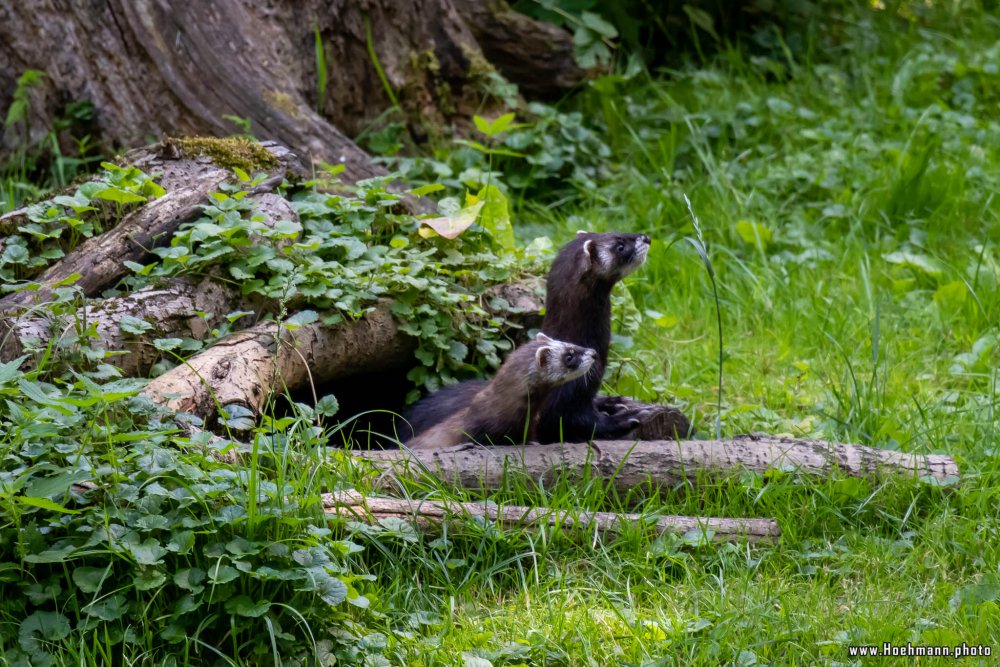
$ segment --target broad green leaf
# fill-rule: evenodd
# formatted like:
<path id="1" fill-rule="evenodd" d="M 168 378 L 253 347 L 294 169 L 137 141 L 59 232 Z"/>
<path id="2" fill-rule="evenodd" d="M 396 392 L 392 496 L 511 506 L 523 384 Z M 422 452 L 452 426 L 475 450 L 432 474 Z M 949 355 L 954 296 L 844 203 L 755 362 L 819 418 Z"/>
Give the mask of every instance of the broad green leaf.
<path id="1" fill-rule="evenodd" d="M 431 183 L 411 189 L 408 193 L 417 197 L 421 197 L 431 193 L 440 191 L 445 189 L 444 185 L 440 183 Z"/>
<path id="2" fill-rule="evenodd" d="M 195 543 L 195 536 L 193 531 L 186 530 L 173 533 L 165 548 L 171 551 L 182 554 L 189 552 L 193 547 Z"/>
<path id="3" fill-rule="evenodd" d="M 74 583 L 82 592 L 90 594 L 97 593 L 100 589 L 101 585 L 107 578 L 111 570 L 111 565 L 103 567 L 79 567 L 73 570 L 72 578 Z"/>
<path id="4" fill-rule="evenodd" d="M 176 349 L 184 342 L 182 338 L 162 338 L 153 340 L 153 346 L 157 349 L 163 351 L 168 351 Z"/>
<path id="5" fill-rule="evenodd" d="M 317 414 L 328 417 L 332 417 L 336 415 L 339 410 L 339 403 L 336 397 L 332 394 L 327 394 L 318 400 L 315 406 L 315 410 Z"/>
<path id="6" fill-rule="evenodd" d="M 682 8 L 693 24 L 697 26 L 712 36 L 716 40 L 720 39 L 714 28 L 714 21 L 711 15 L 703 9 L 688 4 L 684 4 Z"/>
<path id="7" fill-rule="evenodd" d="M 122 204 L 131 203 L 139 203 L 146 202 L 147 198 L 143 196 L 126 191 L 116 187 L 108 187 L 95 193 L 92 197 Z"/>
<path id="8" fill-rule="evenodd" d="M 69 619 L 61 613 L 42 611 L 38 611 L 26 617 L 21 623 L 19 629 L 19 643 L 24 652 L 35 653 L 45 650 L 45 642 L 56 642 L 65 639 L 69 636 L 71 628 Z"/>
<path id="9" fill-rule="evenodd" d="M 497 187 L 492 185 L 487 185 L 477 193 L 477 197 L 483 205 L 479 223 L 505 251 L 513 252 L 516 246 L 515 239 L 507 204 L 507 199 Z"/>
<path id="10" fill-rule="evenodd" d="M 468 353 L 468 347 L 464 344 L 456 340 L 449 341 L 448 350 L 448 355 L 457 363 L 463 363 Z"/>
<path id="11" fill-rule="evenodd" d="M 30 257 L 27 248 L 20 245 L 12 244 L 8 244 L 0 255 L 0 262 L 14 265 L 27 263 Z"/>
<path id="12" fill-rule="evenodd" d="M 208 569 L 208 580 L 214 584 L 224 584 L 234 580 L 239 576 L 239 572 L 234 568 L 228 565 L 214 564 Z"/>
<path id="13" fill-rule="evenodd" d="M 296 329 L 316 322 L 319 320 L 319 316 L 315 310 L 303 310 L 296 313 L 284 321 L 284 325 L 290 329 Z"/>
<path id="14" fill-rule="evenodd" d="M 25 487 L 24 492 L 27 496 L 38 498 L 48 498 L 64 495 L 72 485 L 92 478 L 92 474 L 85 470 L 79 469 L 66 471 L 47 477 L 33 477 Z"/>
<path id="15" fill-rule="evenodd" d="M 71 544 L 68 544 L 58 549 L 51 549 L 35 554 L 29 554 L 23 557 L 25 561 L 33 563 L 63 563 L 69 561 L 76 552 L 78 548 Z"/>
<path id="16" fill-rule="evenodd" d="M 473 122 L 476 127 L 481 133 L 489 135 L 490 126 L 490 122 L 486 119 L 482 117 L 477 114 L 473 116 Z"/>
<path id="17" fill-rule="evenodd" d="M 747 244 L 758 247 L 762 250 L 766 249 L 772 237 L 771 230 L 762 224 L 745 220 L 741 220 L 736 223 L 736 230 L 741 239 Z"/>
<path id="18" fill-rule="evenodd" d="M 271 605 L 269 601 L 263 599 L 255 603 L 248 595 L 239 595 L 226 602 L 225 607 L 227 612 L 234 615 L 255 618 L 262 616 L 269 610 Z"/>
<path id="19" fill-rule="evenodd" d="M 23 355 L 5 364 L 0 364 L 0 385 L 8 383 L 12 380 L 19 378 L 21 374 L 20 370 L 20 366 L 28 357 L 28 355 Z"/>
<path id="20" fill-rule="evenodd" d="M 125 542 L 125 547 L 131 554 L 138 564 L 149 565 L 159 564 L 168 552 L 155 538 L 150 537 L 140 543 L 136 540 L 132 542 Z"/>
<path id="21" fill-rule="evenodd" d="M 66 415 L 70 415 L 74 412 L 67 408 L 60 396 L 49 396 L 37 383 L 21 378 L 17 383 L 18 389 L 26 396 L 37 403 L 48 406 Z"/>
<path id="22" fill-rule="evenodd" d="M 101 598 L 84 607 L 83 610 L 85 614 L 98 618 L 105 621 L 112 621 L 117 620 L 123 617 L 127 610 L 128 604 L 124 595 L 120 593 Z"/>
<path id="23" fill-rule="evenodd" d="M 446 239 L 453 239 L 474 224 L 485 203 L 481 201 L 473 205 L 462 208 L 456 215 L 426 219 L 419 221 L 422 226 L 419 231 L 420 235 L 426 238 L 430 236 L 429 229 Z"/>
<path id="24" fill-rule="evenodd" d="M 174 574 L 173 579 L 174 583 L 179 587 L 196 593 L 201 591 L 205 587 L 201 584 L 206 578 L 206 572 L 200 568 L 194 567 L 180 570 Z"/>
<path id="25" fill-rule="evenodd" d="M 678 324 L 679 320 L 676 316 L 666 315 L 654 310 L 648 309 L 644 312 L 646 316 L 651 318 L 656 325 L 663 328 L 669 328 Z"/>
<path id="26" fill-rule="evenodd" d="M 159 589 L 167 581 L 167 576 L 162 570 L 154 568 L 146 568 L 142 571 L 134 576 L 131 581 L 137 590 L 144 591 Z"/>
<path id="27" fill-rule="evenodd" d="M 25 505 L 56 512 L 68 514 L 80 514 L 79 510 L 70 509 L 47 498 L 19 496 L 16 499 L 19 504 Z"/>
<path id="28" fill-rule="evenodd" d="M 965 303 L 968 295 L 968 289 L 965 283 L 959 280 L 950 282 L 938 288 L 933 295 L 933 300 L 939 304 L 951 307 L 958 307 Z"/>
<path id="29" fill-rule="evenodd" d="M 511 128 L 515 115 L 514 113 L 507 113 L 491 121 L 489 121 L 477 115 L 473 116 L 473 121 L 479 131 L 488 136 L 493 137 Z"/>
<path id="30" fill-rule="evenodd" d="M 140 335 L 153 328 L 153 325 L 141 319 L 128 315 L 123 315 L 119 321 L 119 326 L 122 332 L 127 334 Z"/>
<path id="31" fill-rule="evenodd" d="M 462 652 L 462 667 L 494 667 L 493 662 L 485 658 L 473 654 L 469 652 Z"/>
<path id="32" fill-rule="evenodd" d="M 894 264 L 907 266 L 919 270 L 928 275 L 934 277 L 940 276 L 943 271 L 936 261 L 926 255 L 902 251 L 896 251 L 882 256 L 885 261 Z"/>
<path id="33" fill-rule="evenodd" d="M 605 20 L 599 15 L 593 12 L 583 11 L 580 17 L 582 24 L 607 39 L 613 39 L 618 36 L 618 32 L 614 25 Z"/>

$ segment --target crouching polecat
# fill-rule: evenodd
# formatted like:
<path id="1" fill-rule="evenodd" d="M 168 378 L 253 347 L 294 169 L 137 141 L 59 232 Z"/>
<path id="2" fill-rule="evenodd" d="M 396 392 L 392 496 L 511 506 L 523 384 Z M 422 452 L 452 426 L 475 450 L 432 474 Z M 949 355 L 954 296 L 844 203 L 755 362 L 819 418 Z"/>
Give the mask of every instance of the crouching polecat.
<path id="1" fill-rule="evenodd" d="M 470 441 L 486 444 L 520 444 L 535 438 L 535 426 L 539 415 L 538 411 L 553 388 L 586 375 L 594 367 L 597 356 L 594 350 L 557 340 L 540 333 L 535 340 L 519 347 L 508 356 L 490 382 L 461 383 L 427 396 L 414 407 L 414 412 L 439 415 L 438 423 L 404 443 L 409 449 L 425 449 L 449 446 Z M 444 414 L 444 409 L 453 410 L 449 417 Z"/>

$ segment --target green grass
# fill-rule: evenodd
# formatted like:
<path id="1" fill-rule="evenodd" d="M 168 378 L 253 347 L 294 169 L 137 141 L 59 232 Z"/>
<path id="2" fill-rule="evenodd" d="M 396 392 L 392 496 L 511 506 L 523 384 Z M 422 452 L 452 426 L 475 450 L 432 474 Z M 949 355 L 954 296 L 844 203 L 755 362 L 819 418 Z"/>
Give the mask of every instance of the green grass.
<path id="1" fill-rule="evenodd" d="M 863 664 L 845 649 L 850 644 L 987 645 L 1000 652 L 1000 448 L 1000 345 L 1000 150 L 998 17 L 966 8 L 959 14 L 940 13 L 926 26 L 862 12 L 829 27 L 840 39 L 835 48 L 797 53 L 786 78 L 772 76 L 774 62 L 733 46 L 706 63 L 656 75 L 600 81 L 574 103 L 611 151 L 597 188 L 580 179 L 555 201 L 537 193 L 518 199 L 516 219 L 525 241 L 539 233 L 565 243 L 576 229 L 646 231 L 656 239 L 647 265 L 625 282 L 643 321 L 616 350 L 608 390 L 677 403 L 694 414 L 703 435 L 714 432 L 718 372 L 714 300 L 707 274 L 691 244 L 674 242 L 694 232 L 682 196 L 688 195 L 701 222 L 719 284 L 725 341 L 723 433 L 781 433 L 957 457 L 963 472 L 961 487 L 943 490 L 917 483 L 746 476 L 673 489 L 644 498 L 620 499 L 601 488 L 514 489 L 502 499 L 553 506 L 730 516 L 775 516 L 784 532 L 779 546 L 682 547 L 635 534 L 607 542 L 535 532 L 507 536 L 473 527 L 442 542 L 419 541 L 369 564 L 396 610 L 429 612 L 435 620 L 405 642 L 408 664 L 461 664 L 459 652 L 489 658 L 496 664 L 568 664 L 572 665 Z"/>

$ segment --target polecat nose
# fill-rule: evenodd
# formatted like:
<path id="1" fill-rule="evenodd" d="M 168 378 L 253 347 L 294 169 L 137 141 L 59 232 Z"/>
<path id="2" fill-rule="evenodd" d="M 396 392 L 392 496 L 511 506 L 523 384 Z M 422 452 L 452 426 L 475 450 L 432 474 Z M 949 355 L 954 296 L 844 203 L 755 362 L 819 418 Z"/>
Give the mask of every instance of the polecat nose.
<path id="1" fill-rule="evenodd" d="M 651 243 L 650 237 L 648 235 L 644 234 L 640 236 L 640 240 L 647 244 L 647 245 Z"/>

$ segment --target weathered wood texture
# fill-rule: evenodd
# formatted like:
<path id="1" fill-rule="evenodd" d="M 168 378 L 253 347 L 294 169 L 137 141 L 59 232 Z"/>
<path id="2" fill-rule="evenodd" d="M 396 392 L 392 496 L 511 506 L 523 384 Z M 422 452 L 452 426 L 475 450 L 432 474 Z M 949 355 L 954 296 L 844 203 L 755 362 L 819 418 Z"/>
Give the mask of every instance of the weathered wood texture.
<path id="1" fill-rule="evenodd" d="M 40 142 L 70 101 L 89 100 L 97 112 L 85 131 L 109 149 L 146 142 L 149 136 L 202 134 L 225 135 L 244 131 L 232 118 L 247 119 L 255 136 L 279 141 L 308 158 L 347 166 L 346 177 L 350 181 L 386 173 L 350 140 L 396 102 L 414 126 L 414 137 L 431 131 L 430 124 L 468 118 L 483 107 L 489 72 L 495 67 L 531 93 L 557 96 L 582 79 L 583 72 L 573 62 L 571 36 L 564 30 L 515 14 L 500 0 L 267 0 L 219 0 L 212 2 L 172 2 L 168 0 L 111 0 L 99 3 L 67 3 L 54 0 L 29 0 L 0 4 L 0 109 L 9 106 L 18 78 L 27 68 L 46 71 L 45 82 L 31 89 L 28 118 L 2 130 L 0 152 Z M 326 79 L 317 73 L 317 31 L 326 66 Z"/>
<path id="2" fill-rule="evenodd" d="M 236 310 L 241 298 L 237 288 L 209 279 L 199 282 L 186 279 L 173 279 L 154 287 L 146 288 L 126 296 L 91 301 L 69 316 L 56 316 L 42 308 L 28 315 L 0 318 L 0 361 L 9 361 L 24 354 L 28 341 L 38 354 L 26 360 L 23 368 L 31 366 L 43 355 L 49 343 L 57 355 L 70 346 L 75 345 L 79 336 L 86 334 L 88 346 L 117 352 L 112 361 L 127 377 L 145 376 L 163 354 L 153 346 L 153 340 L 165 338 L 189 338 L 203 340 L 224 321 L 226 313 Z M 152 328 L 141 335 L 126 334 L 120 325 L 126 316 L 137 318 L 150 324 Z"/>
<path id="3" fill-rule="evenodd" d="M 642 529 L 661 534 L 667 533 L 681 535 L 697 530 L 713 541 L 777 542 L 781 530 L 772 518 L 724 518 L 665 515 L 661 516 L 576 510 L 571 511 L 513 505 L 500 505 L 490 502 L 462 502 L 439 500 L 403 499 L 365 496 L 355 491 L 322 494 L 327 515 L 373 523 L 385 518 L 399 518 L 412 522 L 422 529 L 437 530 L 444 524 L 461 528 L 471 518 L 485 519 L 505 527 L 558 527 L 562 530 L 595 533 L 617 533 L 627 528 Z"/>
<path id="4" fill-rule="evenodd" d="M 268 322 L 237 333 L 151 381 L 144 390 L 144 394 L 175 411 L 207 417 L 215 413 L 216 405 L 239 404 L 259 414 L 271 392 L 297 388 L 311 382 L 320 383 L 365 372 L 375 372 L 404 364 L 416 346 L 414 340 L 400 333 L 390 312 L 388 302 L 383 302 L 353 324 L 331 326 L 316 323 L 292 329 Z"/>
<path id="5" fill-rule="evenodd" d="M 229 172 L 215 167 L 208 167 L 201 173 L 192 176 L 186 187 L 174 190 L 130 213 L 113 230 L 86 240 L 59 261 L 51 266 L 36 279 L 40 289 L 14 292 L 0 300 L 0 311 L 9 311 L 17 307 L 48 300 L 55 285 L 62 283 L 76 273 L 80 277 L 72 284 L 88 296 L 95 295 L 101 288 L 118 280 L 129 271 L 123 262 L 142 260 L 151 248 L 169 242 L 174 231 L 182 224 L 196 219 L 202 213 L 202 206 L 208 202 L 208 196 L 229 176 Z"/>
<path id="6" fill-rule="evenodd" d="M 209 195 L 231 176 L 231 172 L 216 166 L 206 157 L 188 158 L 178 154 L 174 145 L 163 143 L 132 151 L 129 162 L 150 173 L 162 173 L 161 184 L 167 191 L 165 195 L 126 214 L 122 221 L 107 232 L 86 240 L 34 279 L 40 288 L 11 293 L 0 299 L 0 313 L 9 313 L 48 299 L 54 286 L 63 283 L 76 273 L 80 277 L 72 284 L 89 297 L 114 284 L 130 271 L 125 262 L 142 262 L 150 257 L 152 248 L 169 244 L 175 231 L 183 224 L 197 219 L 202 213 L 203 207 L 211 202 Z M 302 173 L 303 169 L 296 156 L 283 147 L 269 143 L 264 145 L 280 160 L 273 174 L 276 181 L 269 181 L 272 188 L 288 173 Z M 275 207 L 272 200 L 264 198 L 265 192 L 259 192 L 250 196 L 263 198 L 262 203 L 273 217 L 295 217 L 294 210 L 284 201 L 281 207 Z M 19 209 L 0 218 L 0 227 L 19 224 L 25 212 Z"/>
<path id="7" fill-rule="evenodd" d="M 473 489 L 498 489 L 509 474 L 550 481 L 559 475 L 579 480 L 587 477 L 611 480 L 618 489 L 625 490 L 650 482 L 656 485 L 672 485 L 685 480 L 695 480 L 701 475 L 723 474 L 742 469 L 763 473 L 780 469 L 824 477 L 836 472 L 855 477 L 874 475 L 929 476 L 938 480 L 957 478 L 959 471 L 953 458 L 942 455 L 916 455 L 856 445 L 842 445 L 828 442 L 754 436 L 725 441 L 599 441 L 593 444 L 535 445 L 520 447 L 486 447 L 463 445 L 436 450 L 355 452 L 356 456 L 368 460 L 385 472 L 404 477 L 431 474 L 456 486 Z"/>

